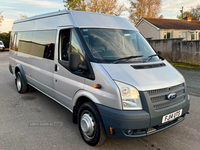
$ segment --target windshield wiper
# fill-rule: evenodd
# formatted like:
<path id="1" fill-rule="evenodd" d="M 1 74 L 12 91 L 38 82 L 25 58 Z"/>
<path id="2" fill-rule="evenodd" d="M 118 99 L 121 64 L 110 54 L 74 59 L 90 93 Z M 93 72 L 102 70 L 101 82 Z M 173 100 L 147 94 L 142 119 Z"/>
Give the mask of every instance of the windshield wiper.
<path id="1" fill-rule="evenodd" d="M 148 56 L 147 60 L 145 61 L 147 62 L 153 58 L 151 57 L 157 56 L 159 55 L 155 54 L 153 55 Z"/>
<path id="2" fill-rule="evenodd" d="M 115 64 L 119 62 L 123 62 L 133 58 L 143 57 L 143 55 L 138 55 L 140 56 L 130 56 L 122 58 L 120 58 L 113 62 Z"/>

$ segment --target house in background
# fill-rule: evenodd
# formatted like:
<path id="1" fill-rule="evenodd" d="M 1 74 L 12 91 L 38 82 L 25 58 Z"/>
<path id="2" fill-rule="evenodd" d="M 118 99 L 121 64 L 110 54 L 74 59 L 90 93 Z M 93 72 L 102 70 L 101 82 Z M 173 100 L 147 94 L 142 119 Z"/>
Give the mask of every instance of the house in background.
<path id="1" fill-rule="evenodd" d="M 145 38 L 161 39 L 178 38 L 184 38 L 184 40 L 200 40 L 200 24 L 197 20 L 196 22 L 191 20 L 191 17 L 187 17 L 187 19 L 186 20 L 170 19 L 151 18 L 143 18 L 137 23 L 135 27 L 143 34 Z"/>

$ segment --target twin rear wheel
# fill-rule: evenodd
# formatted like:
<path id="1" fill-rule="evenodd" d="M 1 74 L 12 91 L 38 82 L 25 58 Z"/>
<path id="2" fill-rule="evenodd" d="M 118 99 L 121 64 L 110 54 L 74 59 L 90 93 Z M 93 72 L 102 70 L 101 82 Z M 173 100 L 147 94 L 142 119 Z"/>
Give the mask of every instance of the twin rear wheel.
<path id="1" fill-rule="evenodd" d="M 82 137 L 86 143 L 92 146 L 94 146 L 102 144 L 106 138 L 106 136 L 103 124 L 101 118 L 101 117 L 94 103 L 90 102 L 86 102 L 88 103 L 84 103 L 80 108 L 78 112 L 78 122 L 79 130 L 80 132 Z"/>

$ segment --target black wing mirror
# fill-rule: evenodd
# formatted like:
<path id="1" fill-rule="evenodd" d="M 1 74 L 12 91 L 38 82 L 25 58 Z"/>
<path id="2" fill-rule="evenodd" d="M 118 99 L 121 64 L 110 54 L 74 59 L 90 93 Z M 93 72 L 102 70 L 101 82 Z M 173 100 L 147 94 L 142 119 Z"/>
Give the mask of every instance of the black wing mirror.
<path id="1" fill-rule="evenodd" d="M 80 54 L 78 53 L 73 53 L 75 52 L 71 53 L 70 54 L 69 65 L 69 69 L 72 71 L 77 71 L 79 69 L 83 70 L 87 70 L 87 67 L 83 65 L 81 65 L 81 63 Z"/>
<path id="2" fill-rule="evenodd" d="M 157 51 L 157 55 L 160 55 L 158 56 L 162 57 L 162 52 L 161 51 Z"/>

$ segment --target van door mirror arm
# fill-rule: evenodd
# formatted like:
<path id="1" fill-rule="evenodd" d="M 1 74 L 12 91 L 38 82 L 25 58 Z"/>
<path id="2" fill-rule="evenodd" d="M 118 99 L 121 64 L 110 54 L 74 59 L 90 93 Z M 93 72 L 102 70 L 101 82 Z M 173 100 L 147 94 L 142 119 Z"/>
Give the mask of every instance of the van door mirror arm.
<path id="1" fill-rule="evenodd" d="M 83 65 L 81 64 L 77 67 L 80 69 L 84 71 L 87 71 L 88 69 L 86 65 Z"/>

